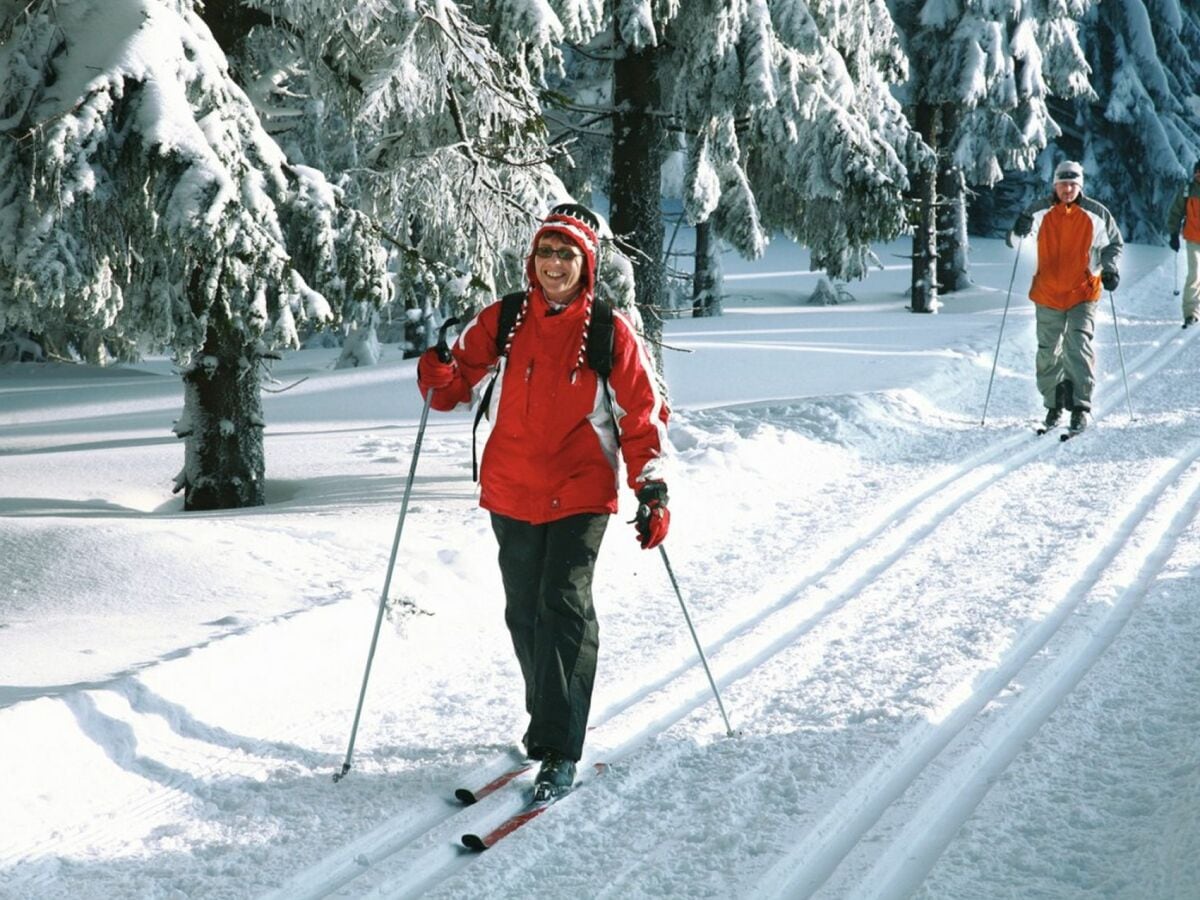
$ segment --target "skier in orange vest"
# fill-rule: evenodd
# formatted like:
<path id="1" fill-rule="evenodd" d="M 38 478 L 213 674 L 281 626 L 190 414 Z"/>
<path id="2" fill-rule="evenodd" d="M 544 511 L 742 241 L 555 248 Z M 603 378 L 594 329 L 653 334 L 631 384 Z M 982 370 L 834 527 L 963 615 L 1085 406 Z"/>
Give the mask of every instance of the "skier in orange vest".
<path id="1" fill-rule="evenodd" d="M 1193 179 L 1179 193 L 1169 210 L 1166 223 L 1171 249 L 1177 253 L 1180 249 L 1180 231 L 1182 225 L 1182 236 L 1186 244 L 1187 275 L 1182 294 L 1183 329 L 1196 324 L 1200 315 L 1200 160 L 1193 167 Z"/>
<path id="2" fill-rule="evenodd" d="M 1070 433 L 1077 433 L 1087 426 L 1095 380 L 1095 356 L 1092 344 L 1097 304 L 1103 288 L 1114 292 L 1119 282 L 1118 264 L 1123 248 L 1123 238 L 1109 209 L 1083 194 L 1083 167 L 1076 161 L 1062 161 L 1055 169 L 1052 195 L 1035 201 L 1018 216 L 1007 242 L 1036 232 L 1037 266 L 1028 296 L 1036 305 L 1037 352 L 1035 377 L 1047 411 L 1044 422 L 1046 430 L 1057 426 L 1065 409 L 1070 411 Z"/>

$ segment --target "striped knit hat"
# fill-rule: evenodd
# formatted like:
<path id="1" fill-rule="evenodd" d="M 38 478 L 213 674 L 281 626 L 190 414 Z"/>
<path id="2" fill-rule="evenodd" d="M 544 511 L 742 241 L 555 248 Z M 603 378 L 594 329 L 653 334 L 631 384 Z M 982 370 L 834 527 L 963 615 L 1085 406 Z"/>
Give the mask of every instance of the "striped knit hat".
<path id="1" fill-rule="evenodd" d="M 527 275 L 531 284 L 537 284 L 533 252 L 544 235 L 553 233 L 572 243 L 584 253 L 584 288 L 589 292 L 594 289 L 597 261 L 599 250 L 599 220 L 593 212 L 583 205 L 574 203 L 564 203 L 553 207 L 536 232 L 531 243 L 530 256 L 527 265 Z"/>
<path id="2" fill-rule="evenodd" d="M 597 268 L 600 246 L 600 222 L 597 216 L 585 206 L 575 203 L 563 203 L 553 207 L 534 235 L 526 268 L 527 277 L 531 286 L 537 283 L 534 251 L 544 235 L 553 234 L 570 242 L 583 253 L 583 289 L 580 295 L 587 305 L 579 352 L 570 376 L 573 383 L 586 358 L 587 338 L 591 323 Z M 510 332 L 503 355 L 507 356 L 513 337 L 523 322 L 528 308 L 528 295 Z"/>

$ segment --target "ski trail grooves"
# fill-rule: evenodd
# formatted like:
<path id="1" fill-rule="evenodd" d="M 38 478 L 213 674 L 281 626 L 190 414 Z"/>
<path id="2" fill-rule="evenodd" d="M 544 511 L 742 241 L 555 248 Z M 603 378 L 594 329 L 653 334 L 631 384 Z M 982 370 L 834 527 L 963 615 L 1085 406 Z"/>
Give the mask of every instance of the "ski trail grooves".
<path id="1" fill-rule="evenodd" d="M 921 883 L 949 841 L 974 810 L 990 786 L 1113 643 L 1145 597 L 1152 581 L 1162 570 L 1184 531 L 1200 513 L 1200 472 L 1192 470 L 1184 488 L 1152 510 L 1163 515 L 1145 527 L 1148 547 L 1136 576 L 1093 629 L 1081 636 L 1039 676 L 1043 684 L 1028 687 L 1020 699 L 994 722 L 975 746 L 940 783 L 885 851 L 860 886 L 862 898 L 904 898 Z M 1185 460 L 1173 468 L 1167 477 L 1184 475 L 1200 455 L 1200 444 L 1188 449 Z M 1128 551 L 1136 526 L 1118 552 Z"/>
<path id="2" fill-rule="evenodd" d="M 510 785 L 470 806 L 456 809 L 447 786 L 447 800 L 433 799 L 418 810 L 410 808 L 388 819 L 353 841 L 338 848 L 295 876 L 278 889 L 263 896 L 263 900 L 314 900 L 328 895 L 359 877 L 372 866 L 391 858 L 421 839 L 446 829 L 468 831 L 483 827 L 482 823 L 500 819 L 516 811 L 520 806 L 517 788 L 529 779 L 515 779 Z M 477 771 L 481 784 L 492 781 L 516 762 L 515 753 L 488 763 Z"/>
<path id="3" fill-rule="evenodd" d="M 1115 516 L 1101 551 L 1084 563 L 1058 606 L 1020 639 L 1000 664 L 974 687 L 964 689 L 967 698 L 936 723 L 928 722 L 910 731 L 896 751 L 873 766 L 807 833 L 793 851 L 776 863 L 759 884 L 759 897 L 809 898 L 826 882 L 854 847 L 864 840 L 888 807 L 906 792 L 952 741 L 970 726 L 983 709 L 1005 689 L 1062 628 L 1172 485 L 1200 458 L 1200 441 L 1189 446 L 1181 459 L 1131 493 L 1137 498 Z M 1027 691 L 1018 707 L 1025 712 L 991 744 L 986 740 L 980 752 L 1008 764 L 1025 739 L 1042 723 L 1120 629 L 1128 614 L 1121 614 L 1125 602 L 1107 617 L 1116 623 L 1111 635 L 1092 651 L 1094 642 L 1069 655 L 1062 678 Z M 947 839 L 954 833 L 939 828 L 939 818 L 918 816 L 910 826 L 929 841 Z M 898 840 L 890 852 L 903 857 L 911 852 L 910 841 Z M 990 776 L 984 772 L 974 786 L 981 797 Z M 1156 555 L 1143 568 L 1156 570 L 1161 564 Z M 1184 512 L 1194 505 L 1195 487 Z M 896 865 L 905 866 L 911 862 L 903 859 Z"/>
<path id="4" fill-rule="evenodd" d="M 59 703 L 73 720 L 81 738 L 91 742 L 118 769 L 136 775 L 152 787 L 135 800 L 117 800 L 76 829 L 64 830 L 38 841 L 19 843 L 14 839 L 0 845 L 0 867 L 40 856 L 82 851 L 100 836 L 132 832 L 131 823 L 155 820 L 206 795 L 208 783 L 219 778 L 251 778 L 268 771 L 269 762 L 283 752 L 289 758 L 298 758 L 314 769 L 332 764 L 334 756 L 302 749 L 298 744 L 247 738 L 196 721 L 186 710 L 160 698 L 134 675 L 123 675 L 97 687 L 66 693 L 49 702 Z M 148 721 L 166 728 L 145 727 Z M 42 876 L 34 872 L 31 885 Z"/>
<path id="5" fill-rule="evenodd" d="M 976 492 L 1050 447 L 1044 444 L 1031 444 L 999 466 L 986 466 L 989 459 L 1011 452 L 1012 447 L 1025 442 L 1022 434 L 967 460 L 877 515 L 867 532 L 834 551 L 832 559 L 762 610 L 746 618 L 704 646 L 707 655 L 720 654 L 722 674 L 713 673 L 722 687 L 752 671 L 840 608 L 902 556 L 907 542 L 925 537 Z M 427 806 L 416 815 L 411 811 L 395 816 L 314 864 L 267 897 L 271 900 L 313 900 L 324 897 L 408 849 L 429 843 L 435 834 L 450 842 L 455 834 L 483 829 L 517 811 L 522 804 L 517 792 L 507 790 L 466 811 Z M 638 743 L 665 730 L 711 699 L 707 686 L 687 687 L 699 658 L 694 657 L 665 676 L 610 705 L 593 719 L 596 732 L 665 691 L 685 692 L 641 723 L 626 727 L 613 752 L 603 754 L 606 762 L 617 763 Z M 413 861 L 407 872 L 426 889 L 457 872 L 470 860 L 433 848 Z M 845 570 L 855 573 L 852 581 L 813 612 L 797 608 L 796 601 L 806 589 Z M 850 560 L 882 539 L 888 547 L 865 572 L 847 564 Z M 493 760 L 473 777 L 481 784 L 493 779 L 503 764 Z M 729 660 L 735 642 L 745 644 L 735 661 Z M 389 883 L 388 890 L 403 891 L 399 882 Z"/>
<path id="6" fill-rule="evenodd" d="M 1039 441 L 1023 429 L 918 485 L 876 514 L 853 537 L 824 552 L 815 569 L 783 593 L 704 642 L 717 682 L 723 688 L 753 671 L 841 609 L 903 557 L 907 546 L 929 536 L 975 495 L 1044 454 L 1060 452 L 1058 442 Z M 382 879 L 370 896 L 402 897 L 426 891 L 463 869 L 472 859 L 431 843 L 450 843 L 463 831 L 482 829 L 516 811 L 522 805 L 517 791 L 506 790 L 467 810 L 437 810 L 427 805 L 415 821 L 411 813 L 396 816 L 314 864 L 269 898 L 323 898 L 378 865 Z M 605 728 L 619 732 L 602 757 L 614 765 L 645 740 L 669 728 L 712 698 L 706 685 L 688 688 L 699 659 L 693 655 L 688 661 L 606 707 L 592 718 L 598 739 Z M 1171 330 L 1162 342 L 1151 344 L 1130 366 L 1132 392 L 1176 355 L 1194 336 Z M 826 580 L 842 582 L 817 610 L 804 610 L 798 602 L 806 591 Z M 948 734 L 942 746 L 967 725 L 975 712 L 952 714 L 958 726 Z M 500 763 L 494 760 L 471 779 L 481 784 L 492 779 Z M 1125 401 L 1123 393 L 1095 408 L 1099 416 Z M 647 711 L 651 699 L 673 694 L 659 711 Z M 643 720 L 621 728 L 617 720 L 628 714 L 639 717 Z M 900 782 L 901 794 L 924 765 Z M 852 561 L 862 553 L 871 561 L 857 568 Z M 863 831 L 883 812 L 886 802 L 871 816 Z M 998 692 L 1008 681 L 1007 677 L 994 688 Z"/>

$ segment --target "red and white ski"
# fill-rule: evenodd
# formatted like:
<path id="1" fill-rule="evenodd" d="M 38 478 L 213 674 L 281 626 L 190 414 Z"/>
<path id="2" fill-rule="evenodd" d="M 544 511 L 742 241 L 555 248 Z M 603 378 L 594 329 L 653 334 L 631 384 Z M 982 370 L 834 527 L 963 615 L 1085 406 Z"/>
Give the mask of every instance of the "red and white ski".
<path id="1" fill-rule="evenodd" d="M 485 835 L 470 833 L 464 834 L 461 839 L 462 844 L 470 850 L 481 852 L 492 847 L 499 841 L 542 814 L 571 791 L 567 791 L 553 798 L 542 801 L 530 801 L 524 808 L 510 816 Z M 592 767 L 592 774 L 587 781 L 604 773 L 607 769 L 607 763 L 595 763 Z M 578 788 L 584 781 L 579 781 L 572 790 Z"/>
<path id="2" fill-rule="evenodd" d="M 484 786 L 474 790 L 466 788 L 458 788 L 455 792 L 455 798 L 465 805 L 472 805 L 507 785 L 525 773 L 531 770 L 534 762 L 526 762 L 505 772 Z"/>

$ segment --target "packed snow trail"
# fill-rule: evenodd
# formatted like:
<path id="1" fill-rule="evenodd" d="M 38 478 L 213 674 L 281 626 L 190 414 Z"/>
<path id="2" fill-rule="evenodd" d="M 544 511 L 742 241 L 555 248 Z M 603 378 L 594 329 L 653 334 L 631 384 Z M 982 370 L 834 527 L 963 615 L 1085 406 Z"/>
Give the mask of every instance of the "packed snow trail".
<path id="1" fill-rule="evenodd" d="M 1057 641 L 1071 641 L 1070 631 L 1078 626 L 1074 620 L 1079 606 L 1106 576 L 1114 561 L 1124 552 L 1144 561 L 1142 579 L 1149 579 L 1158 568 L 1161 555 L 1174 549 L 1174 539 L 1195 512 L 1194 494 L 1187 491 L 1167 497 L 1177 481 L 1194 462 L 1196 447 L 1192 446 L 1181 461 L 1176 462 L 1151 475 L 1145 484 L 1123 485 L 1121 492 L 1114 494 L 1113 500 L 1126 499 L 1126 513 L 1115 515 L 1119 510 L 1108 508 L 1102 514 L 1090 509 L 1102 521 L 1109 521 L 1115 517 L 1118 523 L 1110 530 L 1108 541 L 1099 554 L 1093 549 L 1097 541 L 1096 534 L 1088 534 L 1088 545 L 1077 548 L 1076 574 L 1065 579 L 1055 579 L 1056 585 L 1049 591 L 1053 596 L 1064 595 L 1068 598 L 1058 606 L 1040 614 L 1036 620 L 1039 624 L 998 659 L 999 667 L 980 689 L 970 686 L 976 676 L 971 677 L 964 688 L 947 690 L 948 707 L 933 714 L 933 720 L 946 722 L 946 711 L 959 717 L 942 733 L 952 738 L 957 734 L 970 731 L 967 726 L 978 729 L 974 715 L 983 711 L 977 701 L 981 699 L 993 705 L 1006 703 L 1005 693 L 1012 675 L 1021 675 L 1024 664 L 1037 661 L 1039 650 L 1053 638 Z M 1089 631 L 1076 645 L 1083 648 L 1068 656 L 1063 676 L 1056 681 L 1051 680 L 1046 692 L 1040 693 L 1040 707 L 1036 703 L 1032 712 L 1021 712 L 1015 715 L 1015 723 L 997 729 L 1007 738 L 998 742 L 1003 751 L 989 758 L 993 777 L 997 766 L 1002 768 L 1025 740 L 1055 707 L 1062 697 L 1095 662 L 1098 654 L 1114 640 L 1138 595 L 1135 588 L 1124 607 L 1096 626 L 1103 637 L 1093 640 Z M 893 791 L 887 793 L 900 794 L 913 785 L 922 774 L 929 775 L 940 770 L 929 765 L 934 762 L 943 765 L 953 764 L 953 756 L 949 763 L 936 759 L 939 748 L 926 743 L 907 764 L 884 766 L 894 779 Z M 1086 460 L 1085 444 L 1072 448 L 1074 455 L 1063 460 L 1056 459 L 1056 455 L 1073 452 L 1055 445 L 1042 443 L 1030 454 L 1020 453 L 1016 459 L 1010 458 L 999 475 L 1028 475 L 1029 463 L 1044 458 L 1055 464 L 1073 465 Z M 1189 348 L 1189 344 L 1168 336 L 1166 340 L 1153 342 L 1153 349 L 1142 354 L 1138 361 L 1138 384 L 1147 384 L 1147 375 L 1159 372 L 1171 364 L 1180 352 Z M 1155 526 L 1144 526 L 1145 521 L 1173 515 L 1172 525 L 1163 541 L 1157 543 L 1151 538 L 1151 546 L 1144 550 L 1139 548 L 1141 531 Z M 850 838 L 842 850 L 854 849 L 869 858 L 876 852 L 868 831 L 875 817 L 869 822 L 863 822 L 857 833 L 852 828 Z M 1121 443 L 1126 440 L 1128 433 L 1104 427 L 1110 423 L 1102 422 L 1102 427 L 1091 435 L 1097 440 Z M 857 896 L 857 882 L 855 874 L 851 873 L 828 896 Z M 509 881 L 503 883 L 507 889 L 517 892 L 536 888 L 526 879 L 508 869 Z M 618 879 L 608 882 L 609 887 L 602 892 L 602 896 L 615 896 L 637 883 Z M 1167 429 L 1159 428 L 1155 443 L 1172 451 L 1175 438 Z M 942 519 L 932 516 L 936 524 L 946 522 L 954 510 L 955 500 L 948 500 L 941 504 Z M 876 812 L 882 812 L 896 797 L 881 798 L 877 792 L 866 799 L 876 805 Z M 613 823 L 638 819 L 629 810 L 618 807 L 612 818 Z M 853 594 L 865 582 L 877 579 L 884 573 L 880 566 L 862 577 L 859 585 L 850 589 Z M 779 883 L 769 875 L 760 886 L 762 893 L 769 894 Z M 1023 491 L 1036 505 L 1039 501 L 1037 495 L 1030 495 L 1026 485 L 1016 485 L 1012 493 L 1019 497 Z M 1168 397 L 1177 394 L 1177 388 L 1159 383 L 1157 392 Z M 854 795 L 855 788 L 849 785 L 841 794 L 861 802 L 864 798 L 861 793 Z M 748 680 L 771 655 L 767 654 L 745 673 Z M 615 853 L 612 840 L 605 840 L 597 852 Z M 644 874 L 644 860 L 639 854 L 638 861 L 630 870 L 630 876 L 639 871 Z M 903 855 L 906 842 L 900 841 L 893 844 L 896 854 Z M 819 883 L 824 880 L 818 873 L 805 873 L 805 878 Z M 782 644 L 794 643 L 798 635 L 789 634 L 780 640 Z M 1110 393 L 1109 409 L 1125 399 L 1119 394 L 1115 399 Z M 565 823 L 557 834 L 563 839 L 572 826 Z M 1069 493 L 1061 502 L 1070 505 L 1077 497 Z M 955 815 L 965 816 L 969 809 L 959 805 Z M 811 836 L 819 830 L 815 823 L 806 830 Z M 562 889 L 563 883 L 570 884 L 569 877 L 556 882 L 557 888 Z M 910 541 L 922 537 L 921 532 L 914 531 L 909 537 Z M 656 772 L 647 779 L 652 783 L 659 783 Z M 740 896 L 747 893 L 743 884 L 735 893 Z M 842 851 L 832 862 L 845 858 L 848 854 Z M 828 847 L 818 836 L 817 842 L 824 851 Z M 707 744 L 708 751 L 715 751 L 718 744 Z M 765 808 L 750 802 L 749 807 L 758 810 Z M 595 828 L 588 828 L 589 836 L 596 837 Z M 883 875 L 877 883 L 886 883 L 887 876 Z M 918 733 L 926 729 L 927 725 L 918 725 Z M 982 740 L 984 746 L 990 746 L 986 735 Z M 1192 367 L 1190 363 L 1181 368 L 1186 372 Z M 945 832 L 937 832 L 943 840 L 947 838 Z M 487 876 L 490 884 L 494 873 L 490 871 Z M 1146 392 L 1135 389 L 1140 398 Z M 771 777 L 764 777 L 765 783 L 772 783 Z M 728 676 L 724 676 L 721 683 L 728 683 Z M 722 670 L 721 663 L 716 663 L 716 669 Z M 1081 480 L 1086 488 L 1086 474 Z M 780 895 L 793 896 L 785 890 Z M 638 771 L 635 763 L 630 772 Z M 706 784 L 710 790 L 717 784 Z M 922 751 L 928 759 L 920 759 Z M 1054 570 L 1054 562 L 1050 562 L 1050 569 Z M 951 822 L 948 827 L 952 830 L 955 823 Z M 885 892 L 882 896 L 897 896 Z M 1102 493 L 1111 487 L 1106 484 Z M 919 824 L 920 819 L 909 819 Z M 786 780 L 780 780 L 780 784 L 786 785 Z M 830 867 L 825 865 L 825 875 Z M 933 775 L 935 783 L 939 776 Z M 956 705 L 955 696 L 960 698 Z"/>
<path id="2" fill-rule="evenodd" d="M 908 545 L 925 538 L 959 506 L 986 484 L 1047 448 L 1031 446 L 991 468 L 983 464 L 1008 453 L 1021 439 L 1014 437 L 960 464 L 875 514 L 863 533 L 828 551 L 829 561 L 773 602 L 729 628 L 718 638 L 704 640 L 706 655 L 719 654 L 719 682 L 723 685 L 748 674 L 772 656 L 791 645 L 902 558 Z M 393 884 L 394 896 L 410 896 L 428 889 L 440 870 L 447 875 L 466 864 L 448 845 L 448 837 L 463 830 L 485 830 L 519 810 L 523 799 L 513 790 L 486 807 L 422 818 L 401 815 L 297 875 L 273 897 L 319 898 L 364 874 L 367 863 L 378 871 L 389 858 L 417 844 L 426 849 L 418 858 L 404 861 L 401 878 L 411 880 L 414 873 L 421 873 L 412 894 Z M 619 764 L 631 745 L 638 746 L 710 700 L 707 689 L 696 682 L 697 658 L 693 657 L 664 676 L 595 714 L 589 744 L 602 743 L 607 723 L 644 703 L 648 708 L 639 715 L 649 722 L 622 737 L 620 746 L 598 755 L 606 761 Z M 831 595 L 815 613 L 795 603 L 798 597 L 814 586 L 848 576 L 851 582 Z M 483 784 L 507 764 L 501 757 L 468 778 Z M 657 696 L 670 687 L 691 693 L 685 702 Z M 860 554 L 872 560 L 864 572 L 850 562 Z M 728 646 L 738 640 L 737 655 Z"/>
<path id="3" fill-rule="evenodd" d="M 992 784 L 1031 738 L 1114 642 L 1145 597 L 1153 578 L 1157 577 L 1185 531 L 1200 515 L 1200 470 L 1196 466 L 1200 445 L 1193 444 L 1160 482 L 1152 486 L 1156 506 L 1130 514 L 1129 532 L 1115 536 L 1121 543 L 1112 549 L 1114 558 L 1134 538 L 1134 525 L 1147 531 L 1145 547 L 1136 551 L 1143 565 L 1111 609 L 1054 662 L 1040 678 L 1046 683 L 1030 688 L 1010 710 L 990 727 L 949 775 L 942 775 L 940 783 L 854 891 L 863 898 L 900 898 L 909 896 L 922 882 L 940 854 Z M 1186 477 L 1171 497 L 1163 498 L 1186 473 Z"/>
<path id="4" fill-rule="evenodd" d="M 761 886 L 765 894 L 789 898 L 810 897 L 851 849 L 863 840 L 884 810 L 909 789 L 949 744 L 976 723 L 977 717 L 1054 638 L 1078 609 L 1151 513 L 1159 513 L 1158 502 L 1187 474 L 1187 491 L 1179 492 L 1169 503 L 1171 529 L 1152 541 L 1139 582 L 1145 583 L 1161 567 L 1165 551 L 1173 549 L 1174 539 L 1196 514 L 1200 485 L 1195 467 L 1200 455 L 1200 442 L 1185 448 L 1181 459 L 1134 489 L 1131 507 L 1111 529 L 1107 542 L 1095 556 L 1080 561 L 1084 570 L 1061 590 L 1063 601 L 1029 631 L 992 672 L 969 688 L 970 696 L 935 724 L 913 730 L 900 750 L 870 772 L 827 813 L 794 852 L 777 864 Z M 922 858 L 914 856 L 913 846 L 951 836 L 974 805 L 955 805 L 961 791 L 978 797 L 1112 642 L 1141 592 L 1130 589 L 1125 602 L 1116 604 L 1076 645 L 1056 659 L 1057 677 L 1044 678 L 1039 691 L 1029 686 L 1004 721 L 992 724 L 975 742 L 975 753 L 949 775 L 941 774 L 936 796 L 922 805 L 921 811 L 893 842 L 887 865 L 877 865 L 871 882 L 856 887 L 862 896 L 904 897 L 920 882 L 915 872 Z M 931 806 L 949 806 L 960 818 L 949 825 L 950 813 L 932 814 Z M 929 865 L 937 855 L 926 852 L 924 859 Z M 900 867 L 907 871 L 908 878 L 897 877 Z"/>
<path id="5" fill-rule="evenodd" d="M 900 517 L 890 510 L 883 514 L 885 522 L 897 522 L 892 530 L 879 523 L 858 540 L 832 553 L 832 563 L 808 576 L 801 587 L 708 644 L 710 653 L 717 649 L 722 685 L 750 675 L 776 654 L 795 644 L 819 622 L 860 594 L 902 558 L 904 549 L 919 543 L 950 518 L 964 502 L 1039 455 L 1053 452 L 1054 444 L 1036 443 L 1011 453 L 1020 441 L 1008 440 L 960 464 L 934 486 L 918 491 L 916 498 L 899 503 Z M 970 725 L 987 702 L 992 702 L 1035 653 L 1044 647 L 1085 595 L 1090 583 L 1069 592 L 1070 599 L 1028 636 L 980 688 L 970 694 L 971 701 L 959 704 L 932 736 L 909 738 L 914 746 L 906 761 L 885 766 L 890 786 L 853 791 L 845 802 L 862 807 L 867 794 L 865 819 L 849 817 L 839 805 L 825 819 L 842 824 L 841 845 L 852 848 L 888 805 L 903 793 L 951 740 Z M 784 859 L 760 887 L 767 893 L 778 889 L 779 896 L 799 896 L 796 883 L 784 880 L 781 887 L 778 872 L 799 865 L 811 887 L 821 883 L 844 853 L 830 857 L 826 839 L 819 854 L 826 863 L 806 864 L 804 847 Z M 779 613 L 788 610 L 806 587 L 834 578 L 843 568 L 858 576 L 830 598 L 815 616 L 808 614 L 801 622 L 781 625 Z M 394 897 L 415 896 L 428 890 L 436 883 L 438 865 L 429 861 L 427 854 L 417 866 L 404 865 L 394 879 L 382 882 L 370 895 Z M 1175 339 L 1142 354 L 1134 365 L 1142 379 L 1166 366 L 1185 344 Z M 671 707 L 652 724 L 627 740 L 636 745 L 690 712 L 687 705 Z M 760 630 L 769 636 L 746 642 L 750 647 L 731 661 L 728 645 Z M 1134 523 L 1115 531 L 1111 553 L 1116 553 L 1130 536 Z M 860 551 L 872 562 L 865 571 L 846 562 Z M 1186 465 L 1174 467 L 1158 486 L 1160 490 L 1177 477 Z M 417 884 L 408 879 L 414 868 L 424 873 Z M 462 866 L 446 861 L 447 876 Z M 936 498 L 928 510 L 922 508 L 928 498 Z M 811 834 L 820 836 L 823 827 L 816 825 Z M 627 709 L 642 699 L 628 698 Z M 653 778 L 656 767 L 642 776 Z M 886 542 L 880 537 L 890 530 Z M 1145 503 L 1138 505 L 1144 515 Z"/>

